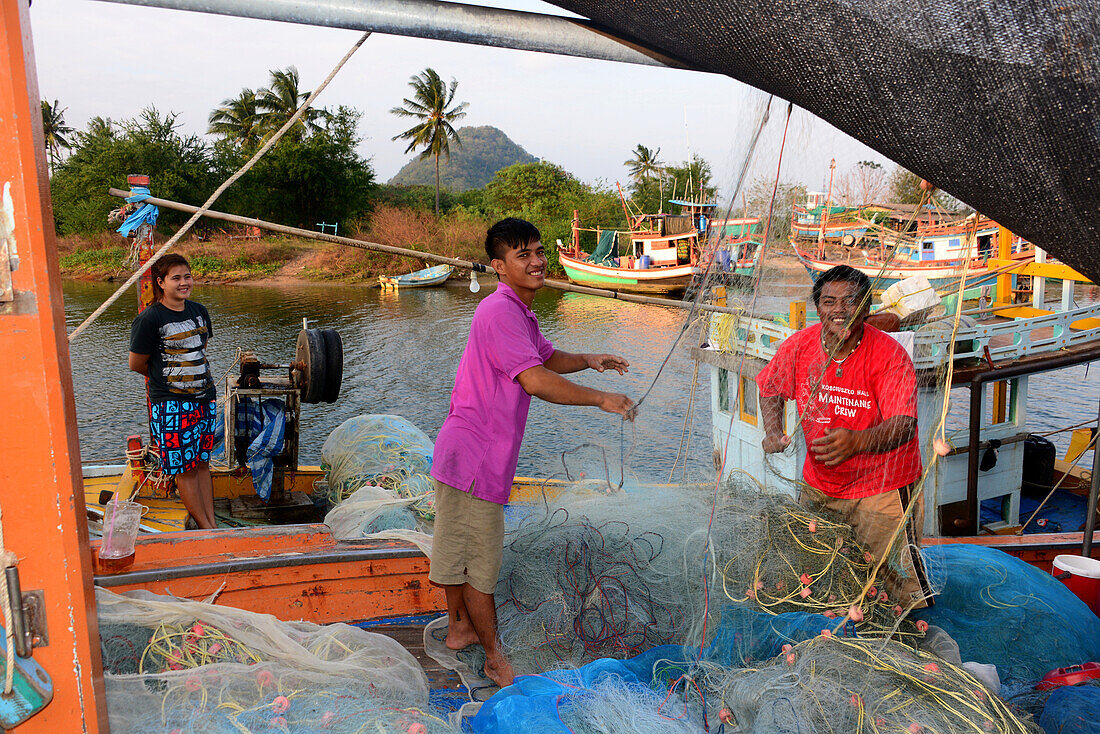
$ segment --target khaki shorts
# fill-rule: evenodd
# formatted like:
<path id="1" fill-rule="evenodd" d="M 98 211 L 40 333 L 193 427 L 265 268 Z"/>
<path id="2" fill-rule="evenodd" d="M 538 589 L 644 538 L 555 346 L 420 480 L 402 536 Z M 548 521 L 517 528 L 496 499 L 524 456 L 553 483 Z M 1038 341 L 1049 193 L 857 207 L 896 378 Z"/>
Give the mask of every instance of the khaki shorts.
<path id="1" fill-rule="evenodd" d="M 435 502 L 436 514 L 429 577 L 429 581 L 439 585 L 460 585 L 468 583 L 475 589 L 486 594 L 492 594 L 496 587 L 502 563 L 504 526 L 504 514 L 503 505 L 481 499 L 433 479 L 435 487 Z"/>
<path id="2" fill-rule="evenodd" d="M 917 609 L 931 606 L 932 595 L 921 556 L 913 549 L 919 549 L 922 536 L 924 513 L 923 498 L 919 497 L 902 533 L 895 544 L 891 543 L 905 513 L 913 485 L 883 493 L 856 499 L 833 498 L 808 485 L 803 485 L 799 499 L 800 505 L 818 511 L 822 510 L 838 515 L 852 527 L 856 540 L 872 554 L 876 562 L 887 556 L 887 561 L 879 571 L 878 582 L 894 602 L 905 608 Z"/>

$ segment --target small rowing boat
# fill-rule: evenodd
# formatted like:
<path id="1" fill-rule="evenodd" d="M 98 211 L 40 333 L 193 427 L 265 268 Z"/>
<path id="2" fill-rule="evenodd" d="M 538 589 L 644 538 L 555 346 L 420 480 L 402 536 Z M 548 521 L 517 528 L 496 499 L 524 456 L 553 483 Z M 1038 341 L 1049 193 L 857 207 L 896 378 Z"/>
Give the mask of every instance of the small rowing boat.
<path id="1" fill-rule="evenodd" d="M 379 283 L 383 290 L 396 290 L 400 288 L 416 288 L 437 286 L 443 284 L 453 272 L 454 268 L 449 265 L 437 265 L 410 273 L 396 276 L 379 276 Z"/>

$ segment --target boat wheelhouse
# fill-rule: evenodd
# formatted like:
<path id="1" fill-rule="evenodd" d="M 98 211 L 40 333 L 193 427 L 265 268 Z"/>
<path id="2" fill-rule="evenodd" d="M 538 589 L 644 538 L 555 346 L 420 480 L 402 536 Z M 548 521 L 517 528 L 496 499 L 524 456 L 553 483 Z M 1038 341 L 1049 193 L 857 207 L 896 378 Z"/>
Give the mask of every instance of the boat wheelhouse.
<path id="1" fill-rule="evenodd" d="M 655 214 L 632 217 L 630 231 L 595 229 L 597 244 L 593 254 L 586 254 L 580 246 L 581 223 L 574 214 L 572 245 L 566 248 L 559 240 L 559 260 L 571 283 L 617 291 L 654 294 L 681 294 L 696 276 L 710 266 L 711 251 L 716 261 L 715 266 L 732 278 L 751 276 L 761 249 L 758 234 L 759 218 L 716 219 L 711 216 L 716 204 L 672 199 L 670 203 L 682 206 L 683 213 L 676 215 Z"/>

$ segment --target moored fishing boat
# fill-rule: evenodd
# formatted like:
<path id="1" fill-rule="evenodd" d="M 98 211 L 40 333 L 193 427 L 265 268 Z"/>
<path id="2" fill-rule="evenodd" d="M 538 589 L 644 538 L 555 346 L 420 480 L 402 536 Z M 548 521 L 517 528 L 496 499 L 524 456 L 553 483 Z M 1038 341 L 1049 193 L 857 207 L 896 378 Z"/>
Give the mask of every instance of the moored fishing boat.
<path id="1" fill-rule="evenodd" d="M 966 298 L 996 297 L 997 275 L 1007 270 L 1005 263 L 990 264 L 990 257 L 1023 262 L 1035 258 L 1036 252 L 1030 243 L 1000 227 L 997 223 L 979 215 L 973 218 L 948 223 L 918 224 L 915 234 L 911 237 L 878 225 L 876 233 L 876 241 L 853 242 L 852 246 L 846 247 L 842 258 L 827 256 L 825 247 L 811 244 L 792 236 L 790 245 L 812 279 L 839 263 L 849 265 L 871 277 L 874 291 L 879 292 L 907 278 L 923 275 L 932 286 L 943 291 L 955 290 L 960 278 L 965 278 Z M 964 263 L 969 266 L 962 272 Z"/>
<path id="2" fill-rule="evenodd" d="M 710 266 L 709 258 L 715 258 L 714 266 L 731 279 L 751 277 L 761 250 L 758 234 L 759 218 L 715 219 L 710 217 L 715 204 L 673 200 L 669 203 L 681 206 L 685 213 L 678 215 L 643 215 L 631 218 L 632 225 L 630 231 L 596 230 L 597 242 L 594 252 L 589 255 L 580 248 L 580 219 L 574 218 L 572 246 L 558 245 L 559 261 L 571 283 L 617 291 L 656 294 L 681 294 L 695 278 Z"/>
<path id="3" fill-rule="evenodd" d="M 396 276 L 379 276 L 379 284 L 384 289 L 417 288 L 432 287 L 444 284 L 454 271 L 454 267 L 447 265 L 436 265 L 413 272 Z"/>

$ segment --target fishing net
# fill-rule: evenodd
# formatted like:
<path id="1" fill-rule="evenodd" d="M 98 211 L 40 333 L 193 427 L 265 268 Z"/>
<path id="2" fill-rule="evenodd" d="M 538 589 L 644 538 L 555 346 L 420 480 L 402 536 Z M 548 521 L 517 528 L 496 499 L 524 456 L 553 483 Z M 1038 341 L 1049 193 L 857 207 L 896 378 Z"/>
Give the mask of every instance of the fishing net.
<path id="1" fill-rule="evenodd" d="M 322 625 L 277 620 L 272 616 L 141 592 L 119 596 L 99 587 L 97 595 L 101 645 L 112 732 L 178 731 L 182 732 L 350 731 L 456 732 L 429 709 L 427 677 L 411 654 L 391 638 L 343 624 Z"/>
<path id="2" fill-rule="evenodd" d="M 1040 732 L 1027 713 L 1009 705 L 966 670 L 937 656 L 891 640 L 860 638 L 809 630 L 823 617 L 798 613 L 775 616 L 743 610 L 734 624 L 723 623 L 730 637 L 739 636 L 735 655 L 724 642 L 708 648 L 701 660 L 680 646 L 664 646 L 625 661 L 599 660 L 577 669 L 518 679 L 516 684 L 490 699 L 467 723 L 470 730 L 487 734 L 510 731 L 521 722 L 533 722 L 541 732 L 672 731 L 805 732 Z M 754 661 L 748 650 L 762 655 Z M 775 656 L 765 654 L 774 646 Z"/>
<path id="3" fill-rule="evenodd" d="M 332 432 L 322 447 L 322 467 L 326 473 L 329 503 L 334 507 L 326 515 L 325 522 L 335 538 L 342 539 L 393 538 L 408 540 L 430 553 L 430 536 L 435 514 L 435 496 L 430 471 L 433 445 L 428 436 L 404 418 L 390 415 L 366 415 L 347 420 Z"/>
<path id="4" fill-rule="evenodd" d="M 806 639 L 826 628 L 843 628 L 863 634 L 921 638 L 921 630 L 901 616 L 902 609 L 870 584 L 871 566 L 848 526 L 828 520 L 801 507 L 783 495 L 762 493 L 753 483 L 724 482 L 716 496 L 708 486 L 650 486 L 612 492 L 592 481 L 560 490 L 539 504 L 511 513 L 507 526 L 503 564 L 495 595 L 500 646 L 520 675 L 580 666 L 600 658 L 624 658 L 666 644 L 721 645 L 740 660 L 774 655 L 782 643 Z M 425 630 L 425 651 L 446 667 L 457 670 L 476 700 L 483 700 L 496 689 L 483 675 L 484 652 L 478 644 L 454 653 L 443 646 L 447 619 L 439 619 Z M 866 610 L 858 622 L 848 617 L 852 605 Z M 771 627 L 770 619 L 786 620 Z"/>
<path id="5" fill-rule="evenodd" d="M 915 616 L 943 629 L 958 643 L 962 659 L 995 665 L 1008 695 L 1027 688 L 1051 670 L 1090 661 L 1100 661 L 1100 619 L 1066 587 L 1051 575 L 1003 552 L 978 546 L 962 545 L 945 545 L 926 548 L 925 552 L 941 570 L 945 582 L 934 608 L 916 612 Z"/>
<path id="6" fill-rule="evenodd" d="M 326 473 L 330 498 L 334 506 L 344 501 L 360 488 L 368 486 L 380 487 L 406 498 L 422 497 L 430 489 L 430 479 L 425 483 L 424 477 L 430 470 L 434 445 L 425 433 L 402 417 L 390 415 L 364 415 L 347 420 L 334 430 L 322 446 L 322 468 Z M 419 511 L 430 516 L 431 505 L 423 501 Z"/>
<path id="7" fill-rule="evenodd" d="M 700 687 L 707 692 L 708 712 L 712 725 L 730 724 L 745 732 L 845 731 L 862 732 L 1038 732 L 1037 726 L 1013 710 L 966 671 L 932 655 L 892 641 L 844 638 L 823 635 L 787 648 L 783 654 L 758 668 L 732 669 L 703 664 Z"/>

